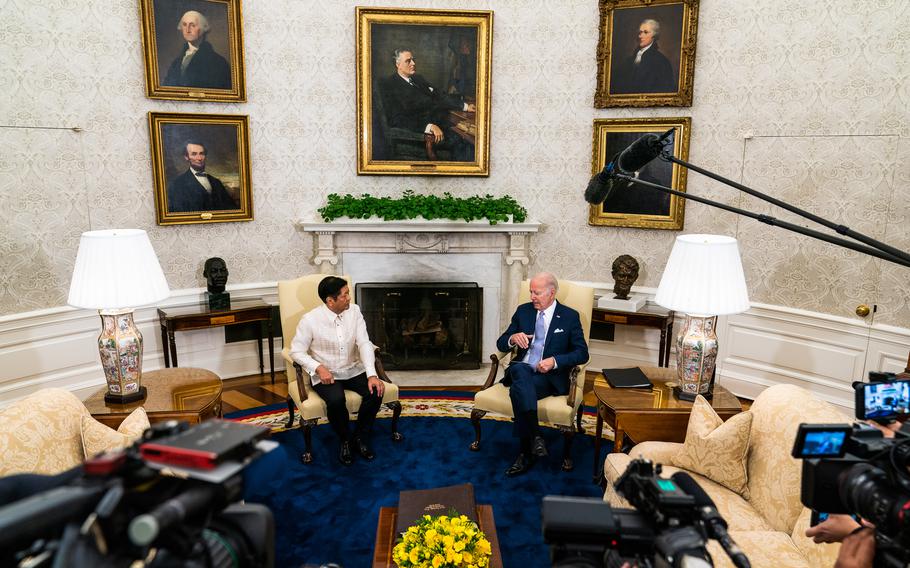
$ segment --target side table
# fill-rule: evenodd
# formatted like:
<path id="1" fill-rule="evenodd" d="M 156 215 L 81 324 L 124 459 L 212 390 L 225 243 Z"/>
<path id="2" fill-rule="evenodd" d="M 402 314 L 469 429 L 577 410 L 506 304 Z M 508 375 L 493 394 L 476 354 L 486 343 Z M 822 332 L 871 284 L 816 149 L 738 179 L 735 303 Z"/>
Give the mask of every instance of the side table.
<path id="1" fill-rule="evenodd" d="M 266 322 L 268 340 L 271 384 L 275 383 L 274 358 L 274 336 L 272 322 L 272 305 L 257 299 L 250 300 L 233 300 L 230 308 L 218 310 L 210 310 L 206 304 L 168 308 L 159 308 L 158 311 L 165 362 L 165 367 L 178 367 L 175 332 L 180 331 L 211 328 L 258 321 Z M 262 331 L 260 325 L 259 330 L 258 352 L 260 367 L 260 373 L 264 373 L 262 341 Z"/>
<path id="2" fill-rule="evenodd" d="M 653 389 L 611 388 L 602 375 L 595 382 L 593 389 L 598 402 L 593 473 L 594 483 L 599 483 L 601 479 L 600 449 L 604 422 L 613 428 L 615 434 L 613 452 L 620 452 L 627 434 L 636 443 L 652 440 L 675 442 L 681 442 L 685 439 L 689 417 L 693 403 L 676 398 L 667 383 L 678 379 L 676 369 L 649 367 L 639 367 L 653 384 Z M 742 406 L 738 398 L 722 386 L 715 384 L 712 398 L 709 402 L 721 418 L 725 420 L 742 411 Z"/>
<path id="3" fill-rule="evenodd" d="M 191 368 L 175 368 L 150 371 L 142 374 L 142 384 L 147 390 L 147 396 L 145 400 L 123 405 L 105 403 L 104 396 L 108 387 L 104 387 L 84 401 L 86 407 L 95 419 L 108 426 L 116 429 L 127 416 L 138 407 L 144 407 L 151 423 L 173 420 L 185 421 L 194 424 L 210 418 L 221 417 L 222 380 L 214 373 L 205 369 Z"/>
<path id="4" fill-rule="evenodd" d="M 670 346 L 669 342 L 673 336 L 672 332 L 675 312 L 650 303 L 638 312 L 628 312 L 595 307 L 592 312 L 592 323 L 609 323 L 623 325 L 631 325 L 655 328 L 659 329 L 661 334 L 659 348 L 658 366 L 665 367 L 669 366 Z"/>

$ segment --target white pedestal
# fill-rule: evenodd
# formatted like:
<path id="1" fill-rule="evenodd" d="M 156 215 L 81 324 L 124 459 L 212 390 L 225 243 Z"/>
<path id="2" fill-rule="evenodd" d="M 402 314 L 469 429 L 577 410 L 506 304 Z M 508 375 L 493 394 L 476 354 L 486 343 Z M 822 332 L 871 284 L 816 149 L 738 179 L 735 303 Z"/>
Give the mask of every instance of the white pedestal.
<path id="1" fill-rule="evenodd" d="M 599 298 L 597 304 L 598 308 L 607 309 L 630 312 L 636 312 L 646 304 L 648 297 L 640 294 L 630 294 L 629 299 L 616 299 L 609 296 L 603 296 Z"/>

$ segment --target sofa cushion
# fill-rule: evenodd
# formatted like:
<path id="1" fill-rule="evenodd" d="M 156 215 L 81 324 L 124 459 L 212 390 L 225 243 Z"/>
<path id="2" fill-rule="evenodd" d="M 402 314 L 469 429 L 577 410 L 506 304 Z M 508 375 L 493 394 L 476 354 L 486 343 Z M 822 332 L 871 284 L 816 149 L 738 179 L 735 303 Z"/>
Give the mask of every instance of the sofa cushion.
<path id="1" fill-rule="evenodd" d="M 81 425 L 82 439 L 84 454 L 87 458 L 92 457 L 105 451 L 126 448 L 134 443 L 150 425 L 144 407 L 138 407 L 120 424 L 117 431 L 99 422 L 89 415 L 83 415 Z"/>
<path id="2" fill-rule="evenodd" d="M 84 457 L 81 439 L 81 417 L 89 414 L 82 402 L 71 392 L 56 388 L 47 388 L 31 394 L 0 411 L 0 476 L 22 473 L 55 474 L 72 468 L 82 462 Z"/>
<path id="3" fill-rule="evenodd" d="M 771 528 L 758 511 L 754 509 L 750 503 L 737 494 L 725 487 L 701 475 L 688 471 L 694 480 L 702 487 L 712 500 L 722 517 L 727 521 L 729 530 L 758 531 L 770 531 Z M 617 499 L 612 497 L 615 493 L 612 486 L 626 468 L 631 459 L 627 454 L 613 453 L 608 455 L 605 467 L 605 475 L 608 485 L 605 495 L 605 499 L 615 506 L 629 507 L 630 505 L 621 498 Z M 668 477 L 680 470 L 678 467 L 663 465 L 661 477 Z M 640 457 L 648 458 L 647 454 Z"/>
<path id="4" fill-rule="evenodd" d="M 810 564 L 791 540 L 787 534 L 774 531 L 750 531 L 730 530 L 729 535 L 743 550 L 750 562 L 751 566 L 758 568 L 765 567 L 808 568 Z M 733 568 L 734 564 L 716 541 L 710 540 L 707 548 L 711 555 L 715 567 Z"/>
<path id="5" fill-rule="evenodd" d="M 671 460 L 672 464 L 689 471 L 698 473 L 724 486 L 748 499 L 747 477 L 747 459 L 752 421 L 752 414 L 748 411 L 737 414 L 724 422 L 705 398 L 699 395 L 696 399 L 691 412 L 684 444 L 681 449 Z"/>

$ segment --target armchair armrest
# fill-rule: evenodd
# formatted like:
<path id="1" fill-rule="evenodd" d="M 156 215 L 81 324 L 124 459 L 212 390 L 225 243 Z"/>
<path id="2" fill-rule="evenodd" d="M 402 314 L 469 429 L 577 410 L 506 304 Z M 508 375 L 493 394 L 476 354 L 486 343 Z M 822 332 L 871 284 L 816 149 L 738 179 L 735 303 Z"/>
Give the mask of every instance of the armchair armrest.
<path id="1" fill-rule="evenodd" d="M 308 394 L 304 377 L 304 373 L 302 368 L 298 363 L 294 361 L 290 355 L 288 346 L 282 349 L 282 356 L 288 364 L 292 365 L 295 370 L 296 377 L 296 381 L 301 402 L 307 400 Z M 288 374 L 288 382 L 292 380 L 290 374 Z M 286 370 L 286 374 L 290 372 Z"/>
<path id="2" fill-rule="evenodd" d="M 578 377 L 582 368 L 581 366 L 574 366 L 570 373 L 569 380 L 569 390 L 566 401 L 568 406 L 574 408 L 575 404 Z"/>
<path id="3" fill-rule="evenodd" d="M 304 376 L 305 374 L 300 364 L 295 362 L 294 361 L 293 365 L 296 372 L 296 380 L 299 394 L 302 402 L 308 399 L 308 393 L 306 387 Z"/>
<path id="4" fill-rule="evenodd" d="M 378 378 L 384 382 L 394 384 L 392 380 L 387 375 L 381 360 L 380 354 L 380 350 L 377 346 L 374 351 L 375 353 L 375 366 Z"/>
<path id="5" fill-rule="evenodd" d="M 480 390 L 484 390 L 490 388 L 495 382 L 499 367 L 504 358 L 508 355 L 511 355 L 512 352 L 507 353 L 499 352 L 490 355 L 491 365 L 488 376 L 484 384 Z"/>

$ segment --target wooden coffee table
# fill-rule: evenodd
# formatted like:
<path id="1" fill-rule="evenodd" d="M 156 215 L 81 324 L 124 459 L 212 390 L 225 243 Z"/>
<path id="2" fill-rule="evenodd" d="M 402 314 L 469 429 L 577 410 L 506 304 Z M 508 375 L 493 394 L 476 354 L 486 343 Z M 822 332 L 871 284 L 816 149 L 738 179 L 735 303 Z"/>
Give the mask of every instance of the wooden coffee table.
<path id="1" fill-rule="evenodd" d="M 398 507 L 382 507 L 380 510 L 372 568 L 393 568 L 397 566 L 392 560 L 392 552 L 398 536 L 395 532 L 398 511 Z M 490 543 L 492 553 L 489 564 L 490 568 L 502 568 L 503 565 L 495 527 L 492 505 L 478 504 L 477 509 L 478 525 Z"/>
<path id="2" fill-rule="evenodd" d="M 208 370 L 196 368 L 171 368 L 144 372 L 141 379 L 142 384 L 147 390 L 147 397 L 143 400 L 128 404 L 109 404 L 104 401 L 106 386 L 83 402 L 94 418 L 105 425 L 116 429 L 125 418 L 138 407 L 144 407 L 151 423 L 173 420 L 185 421 L 195 424 L 207 419 L 221 416 L 221 404 L 222 382 L 218 375 Z"/>
<path id="3" fill-rule="evenodd" d="M 614 389 L 608 385 L 602 375 L 595 381 L 593 389 L 598 401 L 595 441 L 595 454 L 593 470 L 593 483 L 600 483 L 602 470 L 600 459 L 600 449 L 604 421 L 613 428 L 615 434 L 613 452 L 620 452 L 626 435 L 636 443 L 653 440 L 675 442 L 684 442 L 690 413 L 693 403 L 676 398 L 667 382 L 678 380 L 676 368 L 639 367 L 652 383 L 654 389 Z M 721 418 L 725 420 L 743 410 L 739 399 L 722 386 L 715 384 L 712 398 L 709 402 Z"/>

